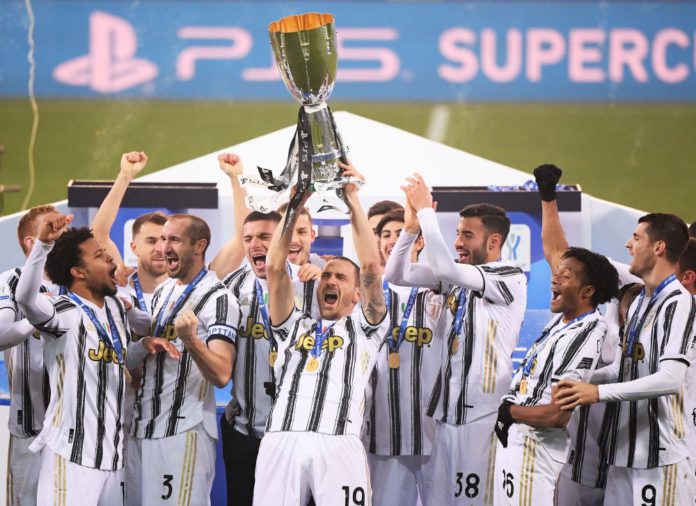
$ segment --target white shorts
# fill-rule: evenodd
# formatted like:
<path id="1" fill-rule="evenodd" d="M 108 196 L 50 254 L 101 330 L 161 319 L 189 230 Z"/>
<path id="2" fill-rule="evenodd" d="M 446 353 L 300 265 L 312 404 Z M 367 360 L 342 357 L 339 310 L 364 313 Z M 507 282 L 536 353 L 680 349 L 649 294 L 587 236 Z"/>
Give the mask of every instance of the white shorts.
<path id="1" fill-rule="evenodd" d="M 372 504 L 369 470 L 365 450 L 359 437 L 351 435 L 328 435 L 309 432 L 272 432 L 264 434 L 259 451 L 255 470 L 254 506 L 295 506 L 307 504 L 311 492 L 317 506 L 354 505 L 367 506 Z"/>
<path id="2" fill-rule="evenodd" d="M 459 426 L 438 422 L 436 426 L 432 453 L 424 469 L 425 478 L 428 482 L 425 505 L 432 506 L 462 505 L 461 506 L 493 505 L 493 477 L 497 439 L 493 431 L 496 416 L 491 416 L 465 425 Z"/>
<path id="3" fill-rule="evenodd" d="M 686 458 L 678 463 L 649 469 L 630 468 L 613 466 L 609 467 L 604 504 L 614 506 L 626 504 L 637 504 L 673 506 L 682 506 L 693 505 L 696 499 L 696 479 L 690 459 Z"/>
<path id="4" fill-rule="evenodd" d="M 168 437 L 153 439 L 142 439 L 130 438 L 129 447 L 137 446 L 137 451 L 141 457 L 140 480 L 141 498 L 139 502 L 132 495 L 129 504 L 155 505 L 153 504 L 191 506 L 209 506 L 211 490 L 215 472 L 216 450 L 216 442 L 200 424 L 183 433 Z M 137 473 L 137 463 L 130 465 L 128 473 Z"/>
<path id="5" fill-rule="evenodd" d="M 368 453 L 368 462 L 370 470 L 370 480 L 372 484 L 373 503 L 380 506 L 421 506 L 426 495 L 423 469 L 429 457 L 425 456 L 413 456 L 409 455 L 399 456 L 385 456 Z"/>
<path id="6" fill-rule="evenodd" d="M 34 441 L 35 437 L 25 438 L 20 438 L 10 434 L 9 442 L 6 492 L 8 505 L 31 506 L 36 505 L 39 474 L 41 466 L 41 452 L 35 453 L 28 449 L 29 445 Z"/>
<path id="7" fill-rule="evenodd" d="M 602 506 L 604 501 L 605 489 L 592 487 L 577 483 L 562 473 L 558 479 L 557 492 L 557 506 Z"/>
<path id="8" fill-rule="evenodd" d="M 142 503 L 142 476 L 141 471 L 142 467 L 141 456 L 141 451 L 139 441 L 129 434 L 124 434 L 124 460 L 125 472 L 126 494 L 126 506 L 140 506 Z"/>
<path id="9" fill-rule="evenodd" d="M 510 429 L 507 448 L 503 448 L 499 441 L 496 455 L 495 474 L 495 506 L 552 506 L 554 502 L 556 487 L 559 475 L 564 464 L 553 459 L 542 443 L 527 435 L 518 433 L 517 426 L 513 425 Z"/>
<path id="10" fill-rule="evenodd" d="M 125 502 L 125 494 L 124 473 L 122 469 L 117 471 L 106 471 L 78 465 L 55 453 L 46 445 L 41 452 L 41 466 L 38 485 L 37 506 L 70 506 L 79 505 L 102 506 L 123 506 Z"/>

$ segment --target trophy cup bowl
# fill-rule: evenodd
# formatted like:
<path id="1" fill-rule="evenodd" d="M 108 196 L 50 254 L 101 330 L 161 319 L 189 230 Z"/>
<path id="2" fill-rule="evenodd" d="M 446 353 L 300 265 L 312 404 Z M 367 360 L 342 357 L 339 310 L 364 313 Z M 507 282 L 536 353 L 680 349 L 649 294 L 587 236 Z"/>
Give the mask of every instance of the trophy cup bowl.
<path id="1" fill-rule="evenodd" d="M 334 19 L 332 14 L 306 13 L 307 14 L 289 16 L 269 24 L 270 39 L 276 63 L 285 84 L 292 95 L 303 107 L 307 117 L 312 144 L 311 175 L 312 183 L 327 183 L 339 179 L 340 169 L 337 162 L 343 157 L 343 147 L 340 137 L 336 131 L 327 103 L 334 86 L 337 64 L 337 54 Z"/>

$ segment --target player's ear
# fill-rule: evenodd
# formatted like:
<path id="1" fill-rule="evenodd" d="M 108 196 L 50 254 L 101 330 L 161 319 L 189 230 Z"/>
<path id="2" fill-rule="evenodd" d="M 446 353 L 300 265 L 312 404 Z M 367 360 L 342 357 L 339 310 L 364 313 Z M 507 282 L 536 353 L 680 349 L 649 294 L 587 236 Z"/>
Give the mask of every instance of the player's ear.
<path id="1" fill-rule="evenodd" d="M 88 277 L 87 276 L 85 269 L 81 267 L 76 266 L 72 266 L 70 270 L 70 273 L 72 277 L 78 280 L 84 280 Z"/>
<path id="2" fill-rule="evenodd" d="M 590 300 L 592 299 L 594 295 L 596 290 L 595 289 L 592 285 L 584 285 L 581 289 L 580 293 L 582 298 Z"/>

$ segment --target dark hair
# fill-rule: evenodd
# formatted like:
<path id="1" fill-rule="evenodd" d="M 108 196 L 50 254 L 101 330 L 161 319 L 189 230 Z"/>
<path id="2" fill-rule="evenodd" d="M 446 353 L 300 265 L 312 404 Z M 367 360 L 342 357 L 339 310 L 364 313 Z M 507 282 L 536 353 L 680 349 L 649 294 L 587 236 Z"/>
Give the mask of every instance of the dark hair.
<path id="1" fill-rule="evenodd" d="M 377 215 L 383 215 L 395 209 L 403 209 L 402 205 L 390 200 L 384 200 L 376 203 L 371 206 L 368 211 L 367 217 L 370 218 Z"/>
<path id="2" fill-rule="evenodd" d="M 678 261 L 681 271 L 692 271 L 696 272 L 696 238 L 690 238 L 684 251 L 680 257 Z"/>
<path id="3" fill-rule="evenodd" d="M 23 242 L 24 238 L 31 236 L 35 236 L 37 233 L 37 227 L 38 219 L 45 214 L 56 212 L 54 205 L 41 205 L 30 208 L 19 220 L 17 231 L 18 239 L 20 246 L 25 254 L 28 253 Z"/>
<path id="4" fill-rule="evenodd" d="M 202 219 L 196 216 L 189 214 L 173 214 L 168 217 L 167 221 L 170 221 L 180 219 L 186 219 L 190 222 L 186 228 L 185 232 L 193 245 L 200 240 L 206 240 L 206 245 L 203 251 L 203 256 L 204 256 L 210 244 L 211 238 L 211 232 L 207 223 Z"/>
<path id="5" fill-rule="evenodd" d="M 344 256 L 332 256 L 327 262 L 327 266 L 329 262 L 336 260 L 347 262 L 351 264 L 353 268 L 356 279 L 356 285 L 360 285 L 360 267 L 351 259 Z"/>
<path id="6" fill-rule="evenodd" d="M 483 204 L 472 204 L 465 207 L 459 212 L 460 217 L 465 218 L 480 218 L 487 235 L 497 233 L 501 235 L 501 247 L 508 235 L 510 228 L 510 221 L 505 211 L 502 207 L 490 204 L 481 203 Z"/>
<path id="7" fill-rule="evenodd" d="M 592 305 L 594 308 L 619 296 L 619 279 L 617 270 L 605 256 L 598 254 L 584 248 L 571 247 L 563 254 L 562 258 L 573 258 L 583 264 L 583 268 L 582 281 L 584 285 L 590 285 L 595 289 L 592 299 Z"/>
<path id="8" fill-rule="evenodd" d="M 405 222 L 405 213 L 403 209 L 393 209 L 382 216 L 376 227 L 376 234 L 381 235 L 382 230 L 388 223 L 393 222 Z"/>
<path id="9" fill-rule="evenodd" d="M 312 217 L 308 208 L 306 207 L 302 207 L 299 211 L 299 215 L 306 215 L 309 219 L 311 224 L 312 223 L 313 223 Z M 283 214 L 286 212 L 289 205 L 289 202 L 285 202 L 287 203 L 282 204 L 277 210 L 278 213 Z"/>
<path id="10" fill-rule="evenodd" d="M 70 271 L 74 267 L 81 267 L 84 265 L 82 255 L 81 244 L 94 237 L 90 229 L 85 227 L 67 229 L 61 236 L 57 238 L 52 249 L 48 254 L 45 269 L 47 275 L 55 284 L 71 288 L 73 281 L 73 277 Z"/>
<path id="11" fill-rule="evenodd" d="M 672 214 L 658 213 L 650 213 L 639 218 L 638 223 L 647 223 L 646 233 L 652 242 L 662 241 L 665 242 L 666 248 L 665 258 L 671 263 L 676 263 L 686 247 L 689 238 L 688 229 L 685 222 L 677 216 Z"/>
<path id="12" fill-rule="evenodd" d="M 244 220 L 243 224 L 259 221 L 271 221 L 277 224 L 282 220 L 281 214 L 275 211 L 272 211 L 268 213 L 264 213 L 257 211 L 253 211 L 248 214 Z"/>
<path id="13" fill-rule="evenodd" d="M 618 301 L 621 302 L 626 295 L 627 294 L 636 290 L 639 288 L 642 289 L 643 285 L 639 283 L 632 282 L 623 285 L 619 288 L 617 296 Z"/>
<path id="14" fill-rule="evenodd" d="M 695 221 L 690 224 L 688 229 L 689 235 L 690 237 L 695 238 L 696 238 L 696 221 Z"/>
<path id="15" fill-rule="evenodd" d="M 151 223 L 156 225 L 163 226 L 167 220 L 167 216 L 163 212 L 159 211 L 147 213 L 136 218 L 132 226 L 132 237 L 135 237 L 140 231 L 143 225 L 147 223 Z"/>

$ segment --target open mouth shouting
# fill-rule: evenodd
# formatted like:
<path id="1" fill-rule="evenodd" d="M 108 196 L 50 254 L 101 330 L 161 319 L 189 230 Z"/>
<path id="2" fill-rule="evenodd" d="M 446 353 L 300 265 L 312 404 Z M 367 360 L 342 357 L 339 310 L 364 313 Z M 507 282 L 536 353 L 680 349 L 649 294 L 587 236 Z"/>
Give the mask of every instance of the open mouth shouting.
<path id="1" fill-rule="evenodd" d="M 298 263 L 300 259 L 300 256 L 302 252 L 302 248 L 300 244 L 295 243 L 291 243 L 289 248 L 288 255 L 288 260 L 292 263 Z"/>
<path id="2" fill-rule="evenodd" d="M 257 270 L 261 270 L 265 268 L 266 264 L 266 255 L 252 255 L 251 259 L 254 266 Z"/>
<path id="3" fill-rule="evenodd" d="M 336 308 L 339 300 L 338 294 L 336 290 L 331 288 L 325 288 L 322 298 L 322 301 L 325 307 L 330 308 Z"/>
<path id="4" fill-rule="evenodd" d="M 177 255 L 173 253 L 168 253 L 170 254 L 167 254 L 165 258 L 166 258 L 167 267 L 170 272 L 176 272 L 179 267 L 180 263 L 180 259 Z"/>

